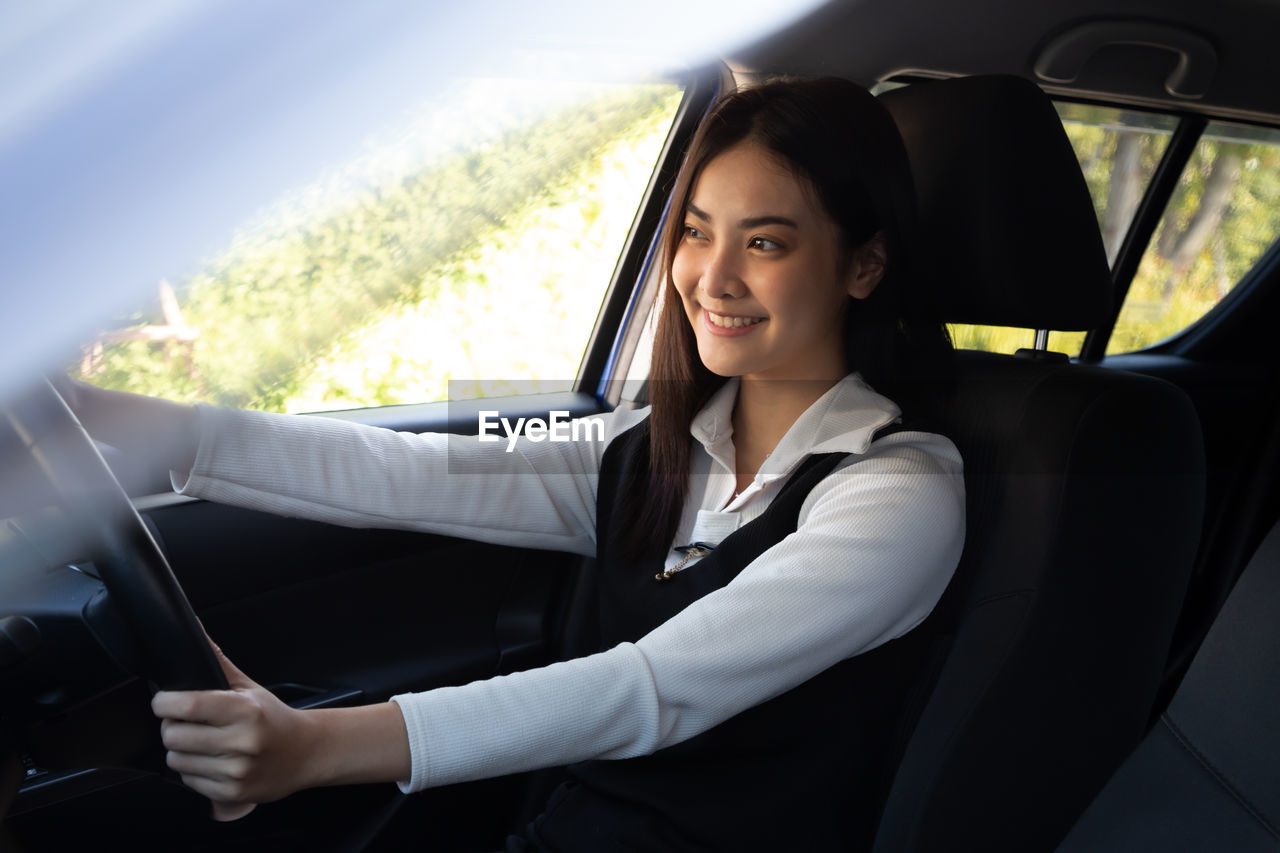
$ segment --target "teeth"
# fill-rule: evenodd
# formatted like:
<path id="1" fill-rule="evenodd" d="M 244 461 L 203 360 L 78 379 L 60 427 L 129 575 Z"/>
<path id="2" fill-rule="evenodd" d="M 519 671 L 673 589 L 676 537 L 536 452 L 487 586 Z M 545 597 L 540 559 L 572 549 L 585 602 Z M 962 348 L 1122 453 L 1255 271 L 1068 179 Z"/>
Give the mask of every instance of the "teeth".
<path id="1" fill-rule="evenodd" d="M 762 322 L 763 318 L 731 317 L 720 315 L 707 310 L 707 315 L 715 325 L 725 328 L 738 328 L 752 325 Z"/>

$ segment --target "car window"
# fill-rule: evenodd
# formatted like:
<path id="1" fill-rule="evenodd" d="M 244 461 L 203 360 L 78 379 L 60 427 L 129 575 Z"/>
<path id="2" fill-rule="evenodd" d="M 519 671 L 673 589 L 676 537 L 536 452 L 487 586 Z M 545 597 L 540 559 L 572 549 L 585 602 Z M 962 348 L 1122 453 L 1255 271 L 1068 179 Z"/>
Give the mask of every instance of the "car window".
<path id="1" fill-rule="evenodd" d="M 1122 353 L 1144 348 L 1182 331 L 1204 315 L 1238 284 L 1280 234 L 1280 131 L 1224 122 L 1210 122 L 1183 171 L 1177 187 L 1138 268 L 1108 344 L 1107 353 Z"/>
<path id="2" fill-rule="evenodd" d="M 1069 140 L 1079 160 L 1097 215 L 1109 263 L 1113 264 L 1142 198 L 1177 124 L 1174 116 L 1077 103 L 1055 102 Z M 957 347 L 1007 353 L 1033 345 L 1033 332 L 1024 329 L 953 324 L 948 327 Z M 1080 352 L 1086 332 L 1055 332 L 1049 335 L 1049 349 L 1074 355 Z"/>
<path id="3" fill-rule="evenodd" d="M 473 396 L 564 390 L 576 375 L 606 288 L 679 106 L 683 87 L 671 82 L 628 84 L 503 78 L 462 80 L 452 92 L 406 115 L 403 126 L 374 132 L 361 157 L 328 170 L 243 226 L 199 268 L 184 277 L 154 283 L 155 300 L 107 328 L 85 346 L 72 372 L 99 385 L 184 400 L 277 411 L 320 411 Z"/>

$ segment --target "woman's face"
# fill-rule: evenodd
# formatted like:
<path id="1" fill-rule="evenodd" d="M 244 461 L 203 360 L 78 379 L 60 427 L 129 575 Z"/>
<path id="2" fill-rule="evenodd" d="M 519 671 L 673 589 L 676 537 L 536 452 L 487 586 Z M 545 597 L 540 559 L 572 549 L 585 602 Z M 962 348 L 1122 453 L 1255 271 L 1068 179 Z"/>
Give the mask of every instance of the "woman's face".
<path id="1" fill-rule="evenodd" d="M 868 296 L 884 274 L 884 243 L 878 236 L 855 252 L 846 267 L 842 265 L 838 228 L 822 208 L 814 192 L 766 150 L 752 142 L 742 142 L 708 161 L 692 190 L 672 268 L 673 279 L 693 329 L 702 361 L 714 374 L 757 379 L 839 380 L 845 373 L 842 336 L 848 299 Z"/>

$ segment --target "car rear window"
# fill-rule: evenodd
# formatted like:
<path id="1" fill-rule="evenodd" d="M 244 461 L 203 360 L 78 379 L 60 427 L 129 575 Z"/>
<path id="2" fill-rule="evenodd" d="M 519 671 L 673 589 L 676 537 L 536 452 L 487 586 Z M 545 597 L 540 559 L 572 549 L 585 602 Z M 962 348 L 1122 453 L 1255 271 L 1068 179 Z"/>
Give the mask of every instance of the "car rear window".
<path id="1" fill-rule="evenodd" d="M 1280 131 L 1224 122 L 1209 122 L 1182 174 L 1179 183 L 1144 255 L 1108 344 L 1108 353 L 1122 353 L 1149 347 L 1183 330 L 1196 322 L 1235 288 L 1280 235 Z"/>
<path id="2" fill-rule="evenodd" d="M 1133 352 L 1159 343 L 1191 327 L 1233 290 L 1280 236 L 1280 131 L 1243 124 L 1216 121 L 1207 123 L 1131 283 L 1107 346 L 1107 354 Z M 1056 106 L 1091 193 L 1109 262 L 1113 265 L 1144 195 L 1179 121 L 1176 116 L 1086 104 L 1059 102 Z M 1032 345 L 1032 330 L 956 324 L 949 327 L 957 347 L 1007 353 Z M 1048 349 L 1078 355 L 1084 343 L 1085 332 L 1051 332 Z"/>

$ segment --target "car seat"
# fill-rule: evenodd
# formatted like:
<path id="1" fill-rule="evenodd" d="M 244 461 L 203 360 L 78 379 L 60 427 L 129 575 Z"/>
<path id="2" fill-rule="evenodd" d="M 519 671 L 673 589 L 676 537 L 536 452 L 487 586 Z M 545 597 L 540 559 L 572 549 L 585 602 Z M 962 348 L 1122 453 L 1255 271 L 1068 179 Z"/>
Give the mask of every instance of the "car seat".
<path id="1" fill-rule="evenodd" d="M 1198 542 L 1203 513 L 1204 457 L 1197 416 L 1182 391 L 1158 379 L 1082 364 L 1047 351 L 1048 330 L 1085 330 L 1107 321 L 1111 283 L 1096 217 L 1080 167 L 1050 99 L 1031 82 L 1017 77 L 989 76 L 911 84 L 880 96 L 902 129 L 917 187 L 924 282 L 914 304 L 928 303 L 945 322 L 1021 327 L 1036 330 L 1036 348 L 1011 355 L 961 351 L 950 390 L 936 399 L 940 420 L 965 457 L 969 518 L 965 554 L 933 619 L 948 639 L 926 697 L 904 721 L 901 758 L 886 794 L 875 851 L 1051 851 L 1145 731 Z"/>
<path id="2" fill-rule="evenodd" d="M 1249 563 L 1214 622 L 1165 714 L 1098 796 L 1058 850 L 1062 853 L 1146 850 L 1177 851 L 1227 850 L 1239 853 L 1276 850 L 1280 845 L 1280 624 L 1280 527 L 1277 523 Z"/>

